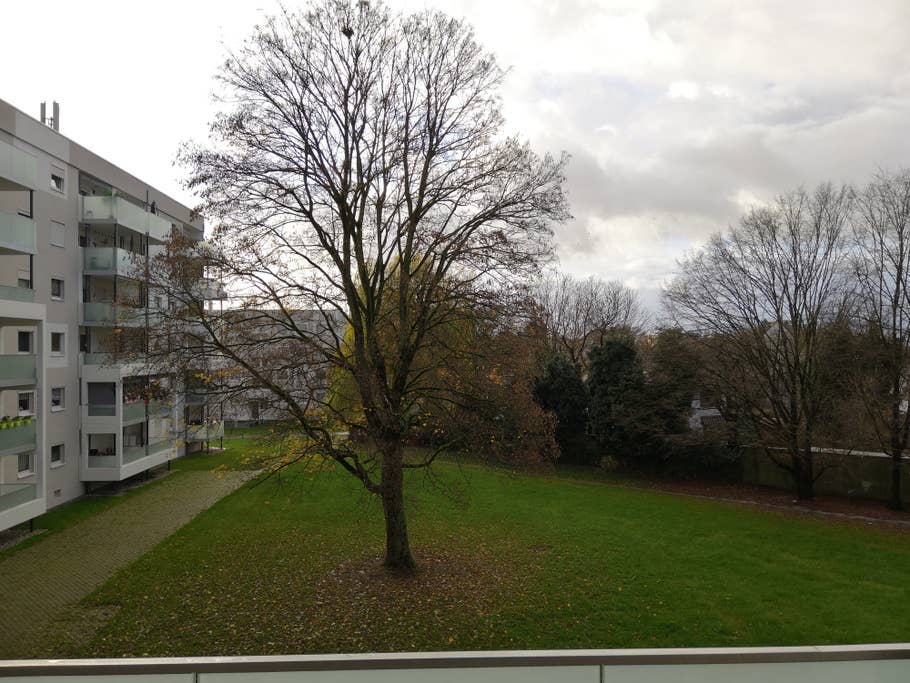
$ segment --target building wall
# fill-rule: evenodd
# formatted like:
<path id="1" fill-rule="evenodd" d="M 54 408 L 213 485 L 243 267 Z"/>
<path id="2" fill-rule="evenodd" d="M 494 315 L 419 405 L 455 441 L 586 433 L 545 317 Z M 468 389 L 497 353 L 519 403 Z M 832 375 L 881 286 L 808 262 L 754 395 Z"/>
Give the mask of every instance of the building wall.
<path id="1" fill-rule="evenodd" d="M 83 426 L 80 368 L 80 324 L 82 312 L 82 250 L 79 244 L 80 204 L 80 174 L 87 174 L 142 203 L 155 201 L 159 213 L 201 236 L 203 227 L 201 219 L 192 215 L 190 209 L 49 128 L 40 122 L 0 100 L 0 140 L 31 155 L 36 161 L 37 188 L 33 195 L 32 209 L 36 228 L 36 252 L 32 277 L 35 303 L 46 305 L 46 323 L 42 343 L 46 372 L 35 393 L 45 441 L 34 456 L 47 466 L 44 487 L 47 508 L 58 505 L 81 495 L 86 490 L 80 474 L 81 434 Z M 0 285 L 16 286 L 19 272 L 29 270 L 29 256 L 0 254 Z M 28 210 L 28 191 L 0 192 L 0 209 L 12 213 Z M 7 325 L 0 333 L 0 352 L 15 353 L 17 348 L 16 327 Z M 0 415 L 16 414 L 17 390 L 0 390 Z M 16 482 L 15 458 L 0 458 L 4 482 Z M 51 354 L 51 335 L 54 331 L 65 334 L 64 352 Z M 51 409 L 52 388 L 63 388 L 65 404 L 59 409 Z M 64 284 L 63 298 L 51 298 L 51 278 L 61 279 Z M 50 452 L 53 445 L 63 445 L 63 463 L 50 465 Z M 62 191 L 52 188 L 51 173 L 64 178 Z M 152 427 L 156 434 L 170 427 L 156 420 Z M 63 240 L 59 245 L 61 224 Z"/>

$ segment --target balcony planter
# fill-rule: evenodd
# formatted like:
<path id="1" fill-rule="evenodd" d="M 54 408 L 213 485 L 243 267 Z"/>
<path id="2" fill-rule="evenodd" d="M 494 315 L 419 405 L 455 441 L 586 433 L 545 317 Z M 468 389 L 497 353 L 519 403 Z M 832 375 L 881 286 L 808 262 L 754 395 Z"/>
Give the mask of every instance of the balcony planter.
<path id="1" fill-rule="evenodd" d="M 12 429 L 30 424 L 33 418 L 29 416 L 27 417 L 14 417 L 6 416 L 0 419 L 0 429 Z"/>

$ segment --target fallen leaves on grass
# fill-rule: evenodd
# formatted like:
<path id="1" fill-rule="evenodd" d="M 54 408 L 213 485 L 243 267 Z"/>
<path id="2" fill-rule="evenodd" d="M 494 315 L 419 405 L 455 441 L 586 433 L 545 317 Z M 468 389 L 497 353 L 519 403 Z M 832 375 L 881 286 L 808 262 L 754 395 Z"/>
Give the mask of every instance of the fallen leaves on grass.
<path id="1" fill-rule="evenodd" d="M 477 648 L 494 641 L 501 642 L 504 628 L 499 617 L 500 608 L 521 590 L 526 571 L 518 566 L 501 548 L 493 549 L 481 546 L 473 552 L 455 552 L 450 549 L 420 548 L 414 552 L 419 567 L 412 575 L 390 572 L 382 566 L 382 557 L 377 555 L 342 564 L 326 574 L 315 586 L 313 606 L 305 618 L 307 626 L 303 644 L 305 651 L 403 651 L 421 649 Z"/>

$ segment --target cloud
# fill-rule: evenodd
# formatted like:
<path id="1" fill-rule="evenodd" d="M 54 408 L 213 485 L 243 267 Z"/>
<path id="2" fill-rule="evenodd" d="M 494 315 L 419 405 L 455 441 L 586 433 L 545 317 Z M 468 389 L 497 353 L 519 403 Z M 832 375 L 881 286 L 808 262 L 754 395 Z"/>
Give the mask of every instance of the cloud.
<path id="1" fill-rule="evenodd" d="M 405 12 L 432 6 L 471 21 L 479 40 L 510 70 L 501 93 L 508 131 L 529 139 L 539 152 L 571 152 L 567 189 L 574 220 L 555 231 L 563 267 L 574 272 L 620 278 L 655 300 L 658 284 L 672 274 L 676 257 L 737 220 L 748 207 L 799 185 L 811 186 L 825 180 L 863 182 L 880 167 L 895 169 L 910 163 L 910 2 L 885 0 L 862 4 L 851 0 L 701 0 L 697 3 L 659 0 L 387 0 Z M 232 46 L 251 30 L 257 4 L 242 8 L 206 0 L 190 4 L 163 0 L 157 12 L 134 18 L 113 0 L 100 0 L 92 21 L 93 32 L 110 38 L 77 46 L 87 63 L 105 64 L 103 72 L 75 81 L 59 70 L 53 51 L 36 53 L 28 70 L 6 74 L 2 96 L 32 112 L 41 98 L 62 100 L 64 130 L 79 141 L 189 203 L 194 201 L 180 185 L 170 162 L 181 139 L 203 135 L 211 112 L 208 96 L 224 42 Z M 76 48 L 76 34 L 66 28 L 84 20 L 73 4 L 55 0 L 50 40 L 63 49 Z M 28 32 L 10 33 L 0 47 L 0 59 L 13 64 L 19 55 L 33 53 Z M 116 86 L 118 108 L 99 114 L 94 90 L 83 86 L 92 79 Z M 17 8 L 22 26 L 43 21 L 44 4 Z M 194 47 L 189 61 L 184 50 L 161 50 L 160 35 Z M 111 50 L 129 58 L 111 61 Z"/>

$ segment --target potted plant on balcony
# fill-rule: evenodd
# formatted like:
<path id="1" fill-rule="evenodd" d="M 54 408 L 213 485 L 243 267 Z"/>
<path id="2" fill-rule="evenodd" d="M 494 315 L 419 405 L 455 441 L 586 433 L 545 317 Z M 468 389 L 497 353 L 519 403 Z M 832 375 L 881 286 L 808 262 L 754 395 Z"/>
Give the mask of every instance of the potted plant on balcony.
<path id="1" fill-rule="evenodd" d="M 9 416 L 3 416 L 0 420 L 0 430 L 4 430 L 9 428 L 10 418 Z"/>

